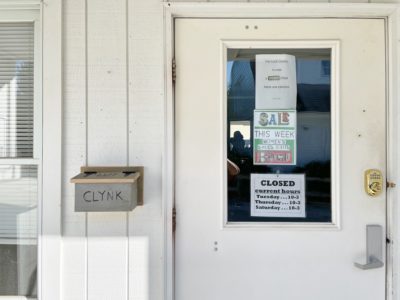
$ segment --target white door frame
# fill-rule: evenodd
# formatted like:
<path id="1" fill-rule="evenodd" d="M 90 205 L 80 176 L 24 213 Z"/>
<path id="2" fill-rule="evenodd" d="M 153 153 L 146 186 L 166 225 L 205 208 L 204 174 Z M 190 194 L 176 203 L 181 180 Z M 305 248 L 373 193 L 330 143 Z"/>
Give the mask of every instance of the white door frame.
<path id="1" fill-rule="evenodd" d="M 37 26 L 35 34 L 39 37 L 38 44 L 35 48 L 35 60 L 40 63 L 36 69 L 35 78 L 39 79 L 35 97 L 41 98 L 42 112 L 36 112 L 35 118 L 42 118 L 42 132 L 40 133 L 42 146 L 41 187 L 39 188 L 41 196 L 41 203 L 39 203 L 38 226 L 38 279 L 37 284 L 38 300 L 48 300 L 61 299 L 61 215 L 62 175 L 61 171 L 62 163 L 62 0 L 32 0 L 26 1 L 2 0 L 0 4 L 0 17 L 2 21 L 22 21 L 35 22 Z M 1 299 L 21 299 L 20 296 L 0 296 Z M 40 14 L 40 18 L 31 17 L 36 14 Z M 26 164 L 30 163 L 28 158 Z"/>
<path id="2" fill-rule="evenodd" d="M 182 17 L 189 18 L 326 18 L 381 18 L 386 20 L 386 29 L 387 48 L 386 53 L 387 75 L 387 175 L 388 181 L 400 184 L 400 173 L 396 170 L 400 169 L 400 160 L 396 154 L 400 146 L 400 123 L 396 118 L 400 113 L 398 80 L 400 68 L 399 54 L 400 26 L 400 4 L 325 3 L 183 3 L 174 3 L 166 2 L 164 6 L 164 38 L 165 60 L 165 92 L 164 121 L 165 127 L 163 157 L 163 200 L 165 232 L 164 236 L 165 256 L 164 288 L 166 300 L 174 300 L 174 252 L 173 217 L 175 172 L 174 147 L 174 90 L 172 70 L 172 61 L 174 57 L 174 19 Z M 399 220 L 400 206 L 395 199 L 400 199 L 399 188 L 392 188 L 387 191 L 387 236 L 391 243 L 387 244 L 387 285 L 386 300 L 400 300 L 400 278 L 398 274 L 400 270 L 400 224 Z"/>
<path id="3" fill-rule="evenodd" d="M 41 266 L 39 296 L 39 300 L 45 300 L 62 299 L 62 267 L 61 263 L 62 251 L 62 148 L 62 132 L 63 115 L 62 111 L 63 85 L 62 75 L 63 55 L 63 29 L 62 0 L 41 0 L 42 42 L 42 110 L 43 118 L 42 147 L 43 151 L 42 156 L 43 171 L 42 184 L 42 197 L 41 230 L 39 236 L 40 247 L 39 262 Z"/>

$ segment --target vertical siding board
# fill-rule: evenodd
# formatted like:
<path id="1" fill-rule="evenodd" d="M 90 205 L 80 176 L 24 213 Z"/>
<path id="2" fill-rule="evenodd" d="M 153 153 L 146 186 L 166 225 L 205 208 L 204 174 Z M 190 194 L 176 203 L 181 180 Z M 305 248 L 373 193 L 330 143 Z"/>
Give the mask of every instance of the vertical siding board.
<path id="1" fill-rule="evenodd" d="M 207 2 L 248 2 L 250 1 L 238 0 L 211 0 L 209 1 Z"/>
<path id="2" fill-rule="evenodd" d="M 125 0 L 88 0 L 88 120 L 88 165 L 127 165 L 127 128 L 126 45 Z M 128 270 L 127 261 L 127 213 L 88 213 L 88 300 L 127 299 L 127 274 Z"/>
<path id="3" fill-rule="evenodd" d="M 167 2 L 296 2 L 311 3 L 309 2 L 318 3 L 330 2 L 335 3 L 400 3 L 400 1 L 398 0 L 350 0 L 352 1 L 346 0 L 248 0 L 250 1 L 244 0 L 193 0 L 172 0 L 170 1 L 164 1 Z"/>
<path id="4" fill-rule="evenodd" d="M 321 2 L 321 3 L 325 2 L 329 2 L 329 0 L 290 0 L 290 2 L 301 2 L 306 3 L 315 2 L 313 3 L 317 2 Z"/>
<path id="5" fill-rule="evenodd" d="M 130 53 L 129 76 L 130 80 L 129 91 L 129 119 L 131 120 L 129 128 L 129 160 L 131 164 L 145 166 L 144 194 L 145 198 L 144 206 L 136 208 L 129 216 L 129 278 L 130 300 L 148 299 L 157 300 L 162 300 L 164 291 L 163 261 L 163 225 L 161 207 L 161 158 L 163 139 L 164 76 L 163 61 L 163 9 L 160 0 L 132 0 L 129 6 L 129 45 Z"/>
<path id="6" fill-rule="evenodd" d="M 309 2 L 320 3 L 328 2 L 337 3 L 400 3 L 400 0 L 350 0 L 352 1 L 346 0 L 248 0 L 250 1 L 244 0 L 171 0 L 169 1 L 163 1 L 166 2 L 296 2 L 311 3 Z"/>
<path id="7" fill-rule="evenodd" d="M 288 2 L 288 0 L 251 0 L 251 2 Z"/>
<path id="8" fill-rule="evenodd" d="M 398 0 L 371 0 L 368 2 L 373 3 L 399 3 L 400 1 Z"/>
<path id="9" fill-rule="evenodd" d="M 63 225 L 63 253 L 68 254 L 62 256 L 63 278 L 62 291 L 63 299 L 86 300 L 86 280 L 87 276 L 86 269 L 86 223 L 84 214 L 78 214 L 74 212 L 74 187 L 68 180 L 79 171 L 80 166 L 86 163 L 86 102 L 85 93 L 86 89 L 85 80 L 85 2 L 80 0 L 70 0 L 63 3 L 64 14 L 64 67 L 63 71 L 64 89 L 63 124 L 64 141 L 63 186 L 63 207 L 62 211 Z"/>
<path id="10" fill-rule="evenodd" d="M 332 3 L 349 3 L 348 0 L 331 0 Z M 350 2 L 355 3 L 367 3 L 370 1 L 368 0 L 353 0 Z"/>
<path id="11" fill-rule="evenodd" d="M 206 0 L 195 0 L 191 1 L 185 0 L 174 0 L 172 1 L 164 1 L 167 2 L 210 2 Z"/>
<path id="12" fill-rule="evenodd" d="M 130 300 L 148 299 L 155 300 L 164 300 L 163 279 L 163 226 L 161 218 L 136 216 L 133 216 L 134 235 L 130 236 L 130 270 L 131 274 L 130 289 Z"/>
<path id="13" fill-rule="evenodd" d="M 166 2 L 294 2 L 296 1 L 282 0 L 241 0 L 193 0 L 173 0 L 169 1 L 163 1 Z M 321 0 L 314 0 L 316 1 L 311 0 L 311 2 L 328 2 L 328 0 L 325 1 Z M 304 1 L 307 2 L 307 0 Z"/>

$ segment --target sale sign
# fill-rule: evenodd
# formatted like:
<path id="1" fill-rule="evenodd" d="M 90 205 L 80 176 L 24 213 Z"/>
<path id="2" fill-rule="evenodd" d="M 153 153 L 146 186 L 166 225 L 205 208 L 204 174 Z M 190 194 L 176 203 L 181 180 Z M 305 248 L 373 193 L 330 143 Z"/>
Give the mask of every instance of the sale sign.
<path id="1" fill-rule="evenodd" d="M 253 158 L 255 165 L 296 165 L 296 110 L 282 110 L 254 110 L 254 116 L 253 149 L 254 153 Z"/>

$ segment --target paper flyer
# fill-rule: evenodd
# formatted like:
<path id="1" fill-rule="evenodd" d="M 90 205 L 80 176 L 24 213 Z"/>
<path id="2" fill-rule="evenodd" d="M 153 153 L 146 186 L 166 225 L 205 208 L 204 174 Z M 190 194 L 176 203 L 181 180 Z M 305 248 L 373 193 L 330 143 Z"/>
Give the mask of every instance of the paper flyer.
<path id="1" fill-rule="evenodd" d="M 295 56 L 284 54 L 264 54 L 260 55 L 256 55 L 256 109 L 295 109 L 296 107 L 297 89 Z"/>
<path id="2" fill-rule="evenodd" d="M 297 147 L 296 138 L 296 110 L 280 110 L 255 110 L 254 113 L 253 136 L 253 161 L 254 165 L 296 165 L 296 151 Z"/>

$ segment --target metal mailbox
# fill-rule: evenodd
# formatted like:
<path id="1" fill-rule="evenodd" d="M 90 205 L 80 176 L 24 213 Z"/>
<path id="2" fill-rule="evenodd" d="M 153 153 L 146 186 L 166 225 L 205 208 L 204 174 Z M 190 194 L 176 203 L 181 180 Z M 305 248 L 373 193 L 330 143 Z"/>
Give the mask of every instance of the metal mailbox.
<path id="1" fill-rule="evenodd" d="M 131 211 L 138 205 L 143 205 L 143 167 L 81 167 L 81 173 L 71 179 L 71 183 L 75 183 L 75 211 L 80 212 L 101 212 L 124 211 Z"/>

